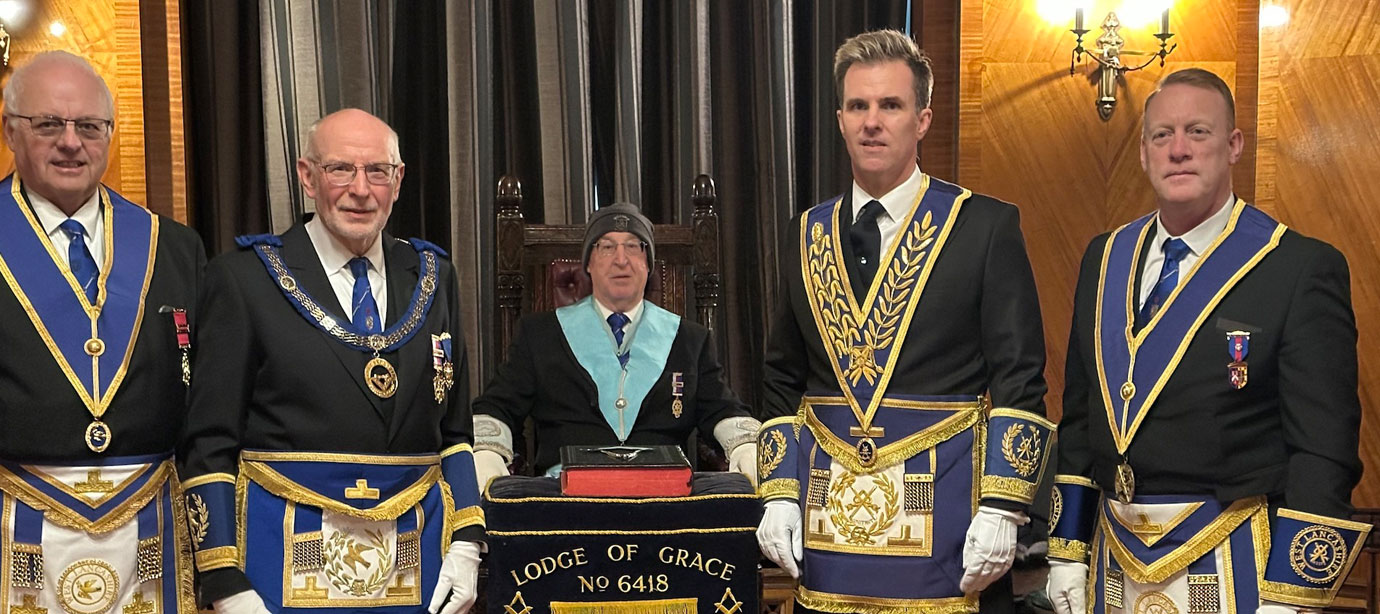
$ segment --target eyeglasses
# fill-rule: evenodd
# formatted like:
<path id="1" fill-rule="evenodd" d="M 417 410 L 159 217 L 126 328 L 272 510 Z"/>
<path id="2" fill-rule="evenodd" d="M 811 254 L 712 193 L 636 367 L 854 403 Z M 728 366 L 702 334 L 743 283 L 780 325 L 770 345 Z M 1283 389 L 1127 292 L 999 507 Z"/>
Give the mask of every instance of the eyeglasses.
<path id="1" fill-rule="evenodd" d="M 634 257 L 641 256 L 645 253 L 647 246 L 646 242 L 636 241 L 629 241 L 620 243 L 612 241 L 602 240 L 595 243 L 593 250 L 595 254 L 603 258 L 608 258 L 613 256 L 618 250 L 620 246 L 629 257 Z"/>
<path id="2" fill-rule="evenodd" d="M 76 133 L 80 138 L 93 141 L 106 139 L 110 136 L 114 121 L 100 118 L 66 118 L 50 115 L 28 116 L 13 114 L 6 114 L 11 117 L 27 120 L 33 133 L 37 136 L 47 138 L 57 137 L 63 133 L 69 123 L 73 125 Z"/>
<path id="3" fill-rule="evenodd" d="M 374 163 L 359 165 L 341 162 L 333 162 L 318 165 L 333 186 L 341 187 L 351 184 L 359 170 L 363 168 L 367 182 L 374 185 L 387 185 L 392 181 L 394 172 L 398 168 L 399 164 L 383 163 Z"/>

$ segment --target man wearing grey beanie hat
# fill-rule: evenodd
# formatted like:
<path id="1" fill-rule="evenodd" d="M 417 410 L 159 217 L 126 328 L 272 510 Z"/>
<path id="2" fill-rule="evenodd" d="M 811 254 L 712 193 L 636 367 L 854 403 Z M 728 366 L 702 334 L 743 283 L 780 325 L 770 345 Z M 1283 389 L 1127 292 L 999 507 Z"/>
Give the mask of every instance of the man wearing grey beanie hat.
<path id="1" fill-rule="evenodd" d="M 729 470 L 740 472 L 756 484 L 756 434 L 760 424 L 725 384 L 709 331 L 644 299 L 649 272 L 655 260 L 653 226 L 634 204 L 620 203 L 600 208 L 589 218 L 583 242 L 582 263 L 590 277 L 593 295 L 556 311 L 527 315 L 520 322 L 507 359 L 474 405 L 476 473 L 481 490 L 495 477 L 506 475 L 513 456 L 513 431 L 530 416 L 536 424 L 538 445 L 533 464 L 538 471 L 554 476 L 560 473 L 559 448 L 571 444 L 681 445 L 693 429 L 713 433 L 729 458 Z M 553 348 L 554 339 L 565 351 Z"/>

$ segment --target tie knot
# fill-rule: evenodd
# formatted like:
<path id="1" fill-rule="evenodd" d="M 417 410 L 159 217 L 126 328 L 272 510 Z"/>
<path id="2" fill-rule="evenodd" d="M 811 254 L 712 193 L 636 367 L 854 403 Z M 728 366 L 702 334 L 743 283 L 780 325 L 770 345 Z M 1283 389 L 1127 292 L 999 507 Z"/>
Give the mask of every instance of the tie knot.
<path id="1" fill-rule="evenodd" d="M 59 224 L 59 228 L 69 235 L 70 239 L 82 239 L 86 234 L 86 230 L 82 224 L 74 219 L 69 218 Z"/>
<path id="2" fill-rule="evenodd" d="M 615 333 L 620 332 L 631 319 L 625 314 L 621 312 L 614 312 L 608 316 L 607 321 L 611 328 Z"/>
<path id="3" fill-rule="evenodd" d="M 1190 249 L 1186 242 L 1179 238 L 1172 238 L 1164 243 L 1163 248 L 1166 260 L 1172 261 L 1178 263 L 1188 253 Z"/>
<path id="4" fill-rule="evenodd" d="M 347 263 L 355 279 L 359 279 L 367 276 L 369 262 L 367 258 L 361 257 L 354 257 Z"/>
<path id="5" fill-rule="evenodd" d="M 862 223 L 866 221 L 871 221 L 876 219 L 884 209 L 883 205 L 879 201 L 874 199 L 865 204 L 857 216 L 855 223 Z"/>

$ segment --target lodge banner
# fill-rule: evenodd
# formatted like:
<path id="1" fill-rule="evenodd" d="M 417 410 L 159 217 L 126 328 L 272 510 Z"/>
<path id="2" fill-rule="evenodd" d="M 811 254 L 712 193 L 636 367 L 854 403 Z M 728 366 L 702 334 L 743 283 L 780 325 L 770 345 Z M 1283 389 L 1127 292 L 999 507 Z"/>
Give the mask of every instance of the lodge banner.
<path id="1" fill-rule="evenodd" d="M 552 478 L 504 477 L 491 482 L 483 503 L 488 525 L 489 552 L 486 597 L 488 613 L 565 614 L 690 614 L 749 613 L 758 611 L 758 551 L 755 533 L 762 511 L 751 483 L 737 473 L 696 473 L 689 496 L 660 498 L 582 498 L 561 496 L 558 480 Z"/>

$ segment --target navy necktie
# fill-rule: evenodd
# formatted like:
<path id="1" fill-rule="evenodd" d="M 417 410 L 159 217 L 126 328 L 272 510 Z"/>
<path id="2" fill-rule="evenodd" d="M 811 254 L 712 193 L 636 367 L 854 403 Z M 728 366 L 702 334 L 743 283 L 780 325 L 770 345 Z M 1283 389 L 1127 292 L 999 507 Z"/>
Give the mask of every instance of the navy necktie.
<path id="1" fill-rule="evenodd" d="M 1174 238 L 1163 243 L 1164 261 L 1158 280 L 1148 296 L 1140 312 L 1136 328 L 1143 328 L 1157 313 L 1177 286 L 1179 275 L 1179 263 L 1189 251 L 1189 247 L 1182 239 Z"/>
<path id="2" fill-rule="evenodd" d="M 630 322 L 630 318 L 626 314 L 619 312 L 614 312 L 608 316 L 607 321 L 612 331 L 616 343 L 618 347 L 618 359 L 622 367 L 626 367 L 629 357 L 628 352 L 624 350 L 623 345 L 625 334 L 624 327 Z"/>
<path id="3" fill-rule="evenodd" d="M 878 215 L 885 210 L 878 200 L 870 200 L 860 211 L 849 232 L 853 250 L 853 255 L 858 264 L 857 269 L 858 274 L 850 280 L 854 295 L 859 302 L 863 301 L 878 269 L 881 236 L 877 221 Z"/>
<path id="4" fill-rule="evenodd" d="M 80 222 L 69 218 L 58 225 L 67 234 L 70 240 L 68 252 L 69 267 L 78 284 L 82 287 L 90 303 L 94 305 L 97 299 L 98 291 L 97 279 L 99 275 L 99 270 L 93 257 L 84 239 L 86 231 Z"/>
<path id="5" fill-rule="evenodd" d="M 382 329 L 382 324 L 367 275 L 369 262 L 365 257 L 357 257 L 350 260 L 348 264 L 355 279 L 352 296 L 352 308 L 351 319 L 356 327 L 371 334 L 379 334 Z"/>

